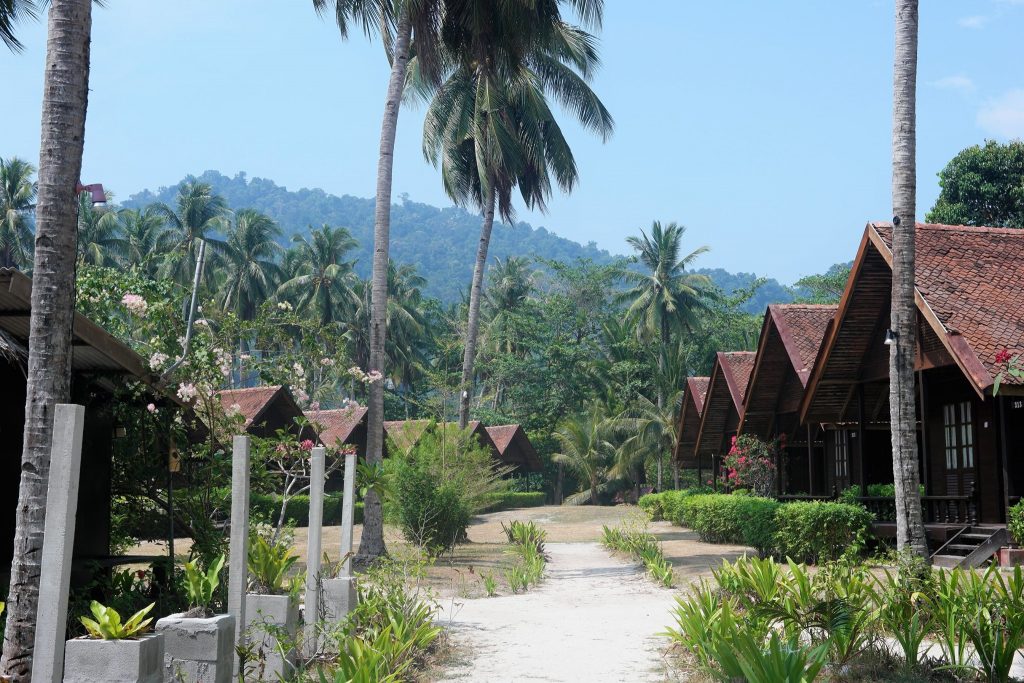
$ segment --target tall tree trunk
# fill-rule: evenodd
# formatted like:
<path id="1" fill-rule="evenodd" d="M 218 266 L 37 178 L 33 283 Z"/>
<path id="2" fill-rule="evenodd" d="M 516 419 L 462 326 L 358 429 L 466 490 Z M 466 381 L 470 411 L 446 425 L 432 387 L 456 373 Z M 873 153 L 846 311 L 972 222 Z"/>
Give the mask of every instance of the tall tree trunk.
<path id="1" fill-rule="evenodd" d="M 896 334 L 896 340 L 890 347 L 890 414 L 896 511 L 898 549 L 928 559 L 928 551 L 921 508 L 916 427 L 914 362 L 916 346 L 915 261 L 916 163 L 916 93 L 918 22 L 918 0 L 896 0 L 892 162 L 892 189 L 894 218 L 891 314 L 891 328 Z"/>
<path id="2" fill-rule="evenodd" d="M 670 333 L 666 316 L 662 316 L 660 323 L 660 334 L 661 350 L 658 357 L 658 366 L 659 376 L 656 384 L 657 388 L 657 394 L 656 398 L 658 411 L 662 413 L 664 409 L 665 397 L 664 386 L 666 366 L 666 356 L 670 339 Z M 662 477 L 664 453 L 659 448 L 658 452 L 657 473 L 657 491 L 662 492 Z"/>
<path id="3" fill-rule="evenodd" d="M 389 234 L 394 150 L 398 119 L 409 54 L 412 26 L 408 9 L 403 9 L 398 23 L 393 54 L 393 61 L 382 124 L 378 168 L 375 213 L 374 246 L 371 286 L 370 341 L 368 371 L 376 370 L 384 374 L 387 300 L 387 278 L 389 262 Z M 385 554 L 381 500 L 372 488 L 365 496 L 364 524 L 356 561 L 366 563 Z M 383 433 L 384 381 L 380 380 L 369 385 L 366 461 L 373 466 L 383 460 Z"/>
<path id="4" fill-rule="evenodd" d="M 485 209 L 471 287 L 463 366 L 459 398 L 459 428 L 464 429 L 468 426 L 470 402 L 474 389 L 474 368 L 477 340 L 480 322 L 479 316 L 484 274 L 495 212 L 495 190 L 492 182 L 485 198 Z"/>
<path id="5" fill-rule="evenodd" d="M 11 574 L 0 676 L 19 683 L 30 681 L 37 606 L 54 405 L 70 397 L 71 337 L 74 306 L 77 217 L 76 187 L 80 179 L 83 149 L 90 59 L 91 0 L 52 0 L 49 12 L 47 50 L 45 66 L 34 263 L 23 452 Z"/>

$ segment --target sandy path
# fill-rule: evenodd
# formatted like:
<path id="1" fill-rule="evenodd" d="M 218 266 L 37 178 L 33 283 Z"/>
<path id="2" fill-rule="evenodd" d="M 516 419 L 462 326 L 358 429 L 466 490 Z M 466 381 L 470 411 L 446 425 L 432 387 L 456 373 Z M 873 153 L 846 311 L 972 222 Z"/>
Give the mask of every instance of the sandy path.
<path id="1" fill-rule="evenodd" d="M 547 543 L 550 561 L 544 583 L 525 594 L 457 601 L 446 605 L 445 623 L 448 619 L 463 659 L 452 666 L 440 680 L 485 682 L 518 681 L 665 681 L 664 667 L 659 651 L 667 643 L 655 634 L 670 623 L 669 611 L 673 604 L 673 592 L 656 587 L 633 565 L 612 557 L 598 543 Z"/>

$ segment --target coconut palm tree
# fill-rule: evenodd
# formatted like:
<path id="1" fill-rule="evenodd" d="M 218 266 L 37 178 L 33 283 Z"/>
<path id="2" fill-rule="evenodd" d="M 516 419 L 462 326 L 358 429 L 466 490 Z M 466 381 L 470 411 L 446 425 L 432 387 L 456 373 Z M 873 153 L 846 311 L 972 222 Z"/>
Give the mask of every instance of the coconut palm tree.
<path id="1" fill-rule="evenodd" d="M 896 343 L 890 345 L 890 411 L 897 526 L 897 544 L 900 551 L 916 555 L 927 561 L 929 557 L 920 498 L 915 407 L 915 379 L 914 372 L 917 326 L 915 294 L 916 158 L 916 87 L 918 32 L 918 0 L 896 0 L 892 152 L 893 250 L 890 327 L 895 332 Z"/>
<path id="2" fill-rule="evenodd" d="M 31 262 L 33 237 L 31 223 L 31 216 L 37 192 L 37 186 L 32 177 L 37 169 L 30 163 L 17 157 L 6 159 L 0 158 L 0 267 L 14 267 L 25 269 Z"/>
<path id="3" fill-rule="evenodd" d="M 30 682 L 39 592 L 39 583 L 54 405 L 69 402 L 75 280 L 77 213 L 76 190 L 81 174 L 90 66 L 91 0 L 50 0 L 42 111 L 42 123 L 36 211 L 36 249 L 34 254 L 27 378 L 27 392 L 18 501 L 16 507 L 15 532 L 0 677 L 19 683 Z"/>
<path id="4" fill-rule="evenodd" d="M 15 24 L 22 19 L 36 19 L 40 4 L 33 0 L 0 0 L 0 38 L 12 52 L 21 52 L 23 46 L 17 38 L 14 29 Z"/>
<path id="5" fill-rule="evenodd" d="M 318 229 L 312 229 L 308 237 L 295 235 L 293 239 L 295 243 L 282 267 L 289 277 L 280 285 L 276 297 L 294 302 L 297 312 L 314 311 L 322 325 L 351 320 L 352 315 L 359 302 L 353 290 L 358 280 L 353 270 L 354 262 L 345 260 L 346 254 L 357 246 L 357 242 L 346 228 L 324 224 Z"/>
<path id="6" fill-rule="evenodd" d="M 511 256 L 504 261 L 497 257 L 489 275 L 489 285 L 484 294 L 484 306 L 483 317 L 487 320 L 485 338 L 488 349 L 493 352 L 512 353 L 516 344 L 508 330 L 510 316 L 520 309 L 534 291 L 535 283 L 534 273 L 529 269 L 529 260 L 523 257 Z"/>
<path id="7" fill-rule="evenodd" d="M 459 424 L 464 429 L 468 421 L 480 317 L 484 273 L 496 209 L 505 221 L 513 220 L 512 193 L 518 187 L 526 206 L 544 211 L 554 181 L 565 193 L 572 190 L 578 177 L 574 156 L 547 101 L 552 96 L 585 127 L 606 139 L 613 129 L 612 117 L 586 82 L 599 63 L 593 36 L 560 20 L 560 3 L 481 3 L 468 0 L 454 3 L 474 10 L 447 13 L 443 29 L 449 72 L 443 84 L 433 92 L 424 125 L 423 148 L 426 159 L 441 167 L 444 190 L 458 204 L 475 206 L 484 213 L 471 287 L 460 397 Z M 594 22 L 600 21 L 600 3 L 596 3 Z"/>
<path id="8" fill-rule="evenodd" d="M 138 268 L 149 277 L 154 277 L 160 260 L 171 247 L 172 235 L 167 231 L 165 214 L 153 206 L 147 206 L 143 210 L 131 209 L 122 209 L 116 214 L 124 242 L 124 265 Z"/>
<path id="9" fill-rule="evenodd" d="M 226 231 L 228 224 L 227 216 L 229 212 L 225 200 L 214 192 L 211 186 L 194 179 L 186 180 L 179 188 L 173 209 L 165 204 L 155 204 L 153 209 L 164 216 L 172 245 L 171 249 L 165 256 L 160 268 L 160 275 L 189 287 L 193 278 L 199 249 L 198 240 L 204 240 L 214 255 L 223 252 L 225 248 L 224 242 L 213 235 Z M 209 280 L 208 270 L 203 279 Z"/>
<path id="10" fill-rule="evenodd" d="M 243 209 L 235 214 L 233 222 L 228 229 L 225 247 L 216 260 L 222 279 L 217 303 L 225 310 L 232 310 L 241 320 L 252 320 L 259 306 L 271 296 L 276 289 L 280 274 L 280 268 L 276 261 L 282 250 L 275 240 L 281 233 L 279 226 L 268 216 L 253 209 Z"/>
<path id="11" fill-rule="evenodd" d="M 369 319 L 369 353 L 365 370 L 384 373 L 386 358 L 385 341 L 387 330 L 390 217 L 394 151 L 398 120 L 411 52 L 414 46 L 424 81 L 435 80 L 438 29 L 442 0 L 312 0 L 314 8 L 321 15 L 331 7 L 342 38 L 346 38 L 352 22 L 361 24 L 367 35 L 381 35 L 391 66 L 381 128 L 376 184 L 373 255 L 371 281 L 371 309 Z M 371 487 L 364 502 L 364 527 L 356 560 L 363 564 L 385 554 L 381 501 L 376 492 Z M 382 382 L 373 382 L 369 388 L 366 458 L 371 467 L 381 463 L 383 456 L 383 428 L 384 388 Z"/>
<path id="12" fill-rule="evenodd" d="M 608 417 L 604 406 L 596 401 L 589 405 L 584 413 L 565 421 L 554 433 L 560 450 L 551 457 L 555 462 L 570 468 L 589 486 L 589 499 L 591 504 L 596 505 L 599 501 L 598 489 L 613 464 L 616 450 L 611 440 L 614 426 Z"/>
<path id="13" fill-rule="evenodd" d="M 105 267 L 113 267 L 120 263 L 126 250 L 126 244 L 121 235 L 121 225 L 116 211 L 94 206 L 90 194 L 85 192 L 79 194 L 78 229 L 78 264 Z"/>

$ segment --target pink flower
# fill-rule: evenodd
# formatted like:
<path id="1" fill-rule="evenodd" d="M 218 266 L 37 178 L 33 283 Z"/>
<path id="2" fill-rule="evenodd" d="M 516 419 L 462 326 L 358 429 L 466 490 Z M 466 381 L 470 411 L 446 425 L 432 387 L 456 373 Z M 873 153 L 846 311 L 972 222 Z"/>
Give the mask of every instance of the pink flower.
<path id="1" fill-rule="evenodd" d="M 1000 349 L 996 354 L 995 359 L 995 363 L 998 364 L 1005 363 L 1011 359 L 1011 353 L 1006 349 Z"/>
<path id="2" fill-rule="evenodd" d="M 148 305 L 145 299 L 139 295 L 130 293 L 126 293 L 122 298 L 121 302 L 128 310 L 132 314 L 141 317 L 145 315 L 148 308 Z"/>
<path id="3" fill-rule="evenodd" d="M 280 443 L 276 446 L 275 451 L 281 454 L 285 454 L 289 451 L 286 445 L 282 443 Z"/>
<path id="4" fill-rule="evenodd" d="M 149 403 L 146 408 L 148 412 L 153 413 L 157 412 L 156 411 L 156 407 L 154 403 Z"/>
<path id="5" fill-rule="evenodd" d="M 300 444 L 300 448 L 305 451 L 311 451 L 314 446 L 314 442 L 309 439 L 305 439 Z"/>

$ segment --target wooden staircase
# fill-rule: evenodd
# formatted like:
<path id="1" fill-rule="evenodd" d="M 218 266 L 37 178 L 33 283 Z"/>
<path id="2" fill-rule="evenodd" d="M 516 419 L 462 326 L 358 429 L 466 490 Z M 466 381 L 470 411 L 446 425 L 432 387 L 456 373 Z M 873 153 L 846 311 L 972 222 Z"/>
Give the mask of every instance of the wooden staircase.
<path id="1" fill-rule="evenodd" d="M 933 566 L 950 568 L 954 567 L 967 568 L 979 567 L 994 556 L 1000 548 L 1008 543 L 1009 539 L 1006 527 L 977 525 L 964 527 L 948 539 L 931 557 Z"/>

